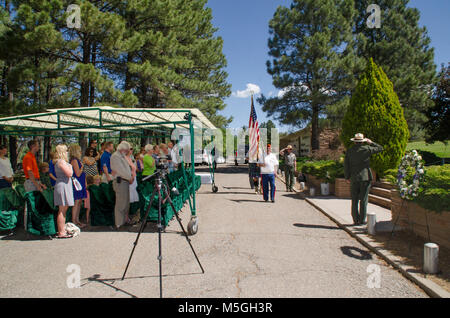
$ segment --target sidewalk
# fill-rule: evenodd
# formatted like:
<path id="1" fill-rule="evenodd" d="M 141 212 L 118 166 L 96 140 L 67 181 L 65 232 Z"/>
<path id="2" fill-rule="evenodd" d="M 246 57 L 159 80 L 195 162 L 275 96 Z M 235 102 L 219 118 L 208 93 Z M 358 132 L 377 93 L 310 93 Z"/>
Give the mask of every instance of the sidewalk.
<path id="1" fill-rule="evenodd" d="M 351 199 L 342 199 L 331 196 L 317 196 L 315 197 L 309 197 L 305 200 L 314 206 L 318 206 L 328 214 L 334 217 L 336 221 L 345 226 L 349 226 L 359 231 L 364 230 L 367 226 L 352 226 L 353 222 L 351 214 Z M 376 232 L 392 232 L 393 224 L 391 221 L 391 211 L 387 209 L 371 203 L 368 203 L 367 213 L 374 212 L 376 215 Z M 396 230 L 400 229 L 399 228 L 398 224 L 395 229 Z"/>
<path id="2" fill-rule="evenodd" d="M 398 256 L 394 255 L 388 250 L 387 250 L 370 235 L 368 234 L 366 225 L 354 226 L 351 214 L 351 200 L 337 198 L 333 196 L 321 196 L 309 197 L 294 187 L 295 192 L 303 196 L 306 201 L 324 214 L 349 234 L 365 246 L 399 271 L 407 278 L 418 285 L 429 295 L 436 298 L 450 298 L 450 293 L 432 281 L 426 278 L 424 274 L 418 271 L 413 267 L 404 263 Z M 391 211 L 385 208 L 369 203 L 367 212 L 376 212 L 376 232 L 391 232 L 393 227 L 393 220 L 391 220 Z M 397 225 L 395 225 L 395 232 L 401 228 Z M 283 178 L 277 177 L 283 182 L 285 182 Z"/>

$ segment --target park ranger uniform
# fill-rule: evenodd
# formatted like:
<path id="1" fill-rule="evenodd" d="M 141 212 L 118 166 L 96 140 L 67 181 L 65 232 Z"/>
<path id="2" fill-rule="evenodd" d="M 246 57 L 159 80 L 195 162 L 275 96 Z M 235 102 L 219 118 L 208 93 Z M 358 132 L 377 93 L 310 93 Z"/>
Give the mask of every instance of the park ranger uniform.
<path id="1" fill-rule="evenodd" d="M 370 168 L 370 156 L 383 151 L 383 147 L 373 142 L 366 144 L 363 142 L 367 141 L 362 134 L 357 134 L 351 140 L 355 142 L 355 145 L 350 148 L 346 153 L 344 166 L 346 179 L 351 181 L 352 213 L 352 217 L 355 225 L 365 224 L 365 220 L 367 211 L 368 196 L 371 182 L 373 178 Z M 358 202 L 359 204 L 359 213 L 358 210 Z"/>
<path id="2" fill-rule="evenodd" d="M 288 151 L 284 152 L 284 165 L 285 175 L 286 187 L 286 191 L 292 192 L 293 191 L 293 187 L 295 180 L 295 173 L 296 155 L 292 152 L 286 152 Z"/>

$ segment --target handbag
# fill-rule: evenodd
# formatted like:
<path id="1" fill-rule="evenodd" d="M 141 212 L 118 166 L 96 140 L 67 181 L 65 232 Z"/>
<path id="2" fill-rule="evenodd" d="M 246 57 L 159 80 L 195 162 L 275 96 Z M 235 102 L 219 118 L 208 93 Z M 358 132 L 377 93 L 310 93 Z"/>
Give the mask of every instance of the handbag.
<path id="1" fill-rule="evenodd" d="M 82 190 L 82 186 L 78 180 L 76 178 L 72 177 L 72 181 L 74 186 L 76 190 L 76 191 L 80 191 Z"/>

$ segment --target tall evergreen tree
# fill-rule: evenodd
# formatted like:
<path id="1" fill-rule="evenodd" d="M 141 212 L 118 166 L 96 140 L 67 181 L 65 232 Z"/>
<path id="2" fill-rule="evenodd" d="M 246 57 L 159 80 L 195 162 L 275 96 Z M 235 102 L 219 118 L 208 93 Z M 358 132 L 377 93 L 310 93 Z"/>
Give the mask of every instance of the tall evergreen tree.
<path id="1" fill-rule="evenodd" d="M 431 107 L 425 111 L 425 114 L 428 119 L 424 126 L 426 130 L 426 142 L 431 143 L 438 141 L 443 142 L 447 144 L 450 139 L 450 62 L 446 68 L 443 64 L 439 78 L 439 82 L 434 92 L 433 97 L 434 106 Z"/>
<path id="2" fill-rule="evenodd" d="M 393 82 L 395 91 L 398 95 L 401 104 L 404 109 L 405 115 L 412 138 L 416 138 L 420 136 L 422 126 L 426 119 L 422 112 L 432 105 L 431 99 L 431 91 L 436 78 L 436 67 L 434 63 L 434 50 L 430 46 L 431 41 L 427 33 L 426 27 L 419 27 L 420 12 L 416 9 L 407 7 L 409 0 L 382 0 L 376 1 L 381 11 L 381 28 L 370 28 L 365 24 L 370 13 L 366 13 L 367 7 L 375 1 L 372 0 L 360 0 L 354 1 L 357 14 L 354 21 L 354 33 L 357 43 L 358 55 L 367 59 L 372 58 L 376 64 L 383 68 L 389 78 Z"/>
<path id="3" fill-rule="evenodd" d="M 211 9 L 205 7 L 206 0 L 130 0 L 126 1 L 46 0 L 25 1 L 21 0 L 2 1 L 0 13 L 0 65 L 2 72 L 0 87 L 1 113 L 10 115 L 39 111 L 45 108 L 88 106 L 106 104 L 110 105 L 152 107 L 198 107 L 218 126 L 225 126 L 232 120 L 217 113 L 226 106 L 222 100 L 231 93 L 224 69 L 226 61 L 222 51 L 223 40 L 213 34 L 217 31 L 212 25 Z M 81 9 L 81 28 L 70 28 L 66 20 L 69 15 L 66 11 L 70 4 L 78 4 Z"/>
<path id="4" fill-rule="evenodd" d="M 125 62 L 120 73 L 121 81 L 123 86 L 131 90 L 138 96 L 140 105 L 144 107 L 196 107 L 203 111 L 217 126 L 226 126 L 231 120 L 217 114 L 217 111 L 225 107 L 223 99 L 230 95 L 230 86 L 226 81 L 227 74 L 223 70 L 226 65 L 226 61 L 222 51 L 223 39 L 213 36 L 216 30 L 211 23 L 211 9 L 205 8 L 206 0 L 187 1 L 179 0 L 170 0 L 164 1 L 130 1 L 121 8 L 126 19 L 128 33 L 126 39 L 127 53 L 121 57 Z"/>
<path id="5" fill-rule="evenodd" d="M 311 145 L 312 149 L 319 149 L 319 117 L 323 112 L 326 106 L 335 103 L 349 93 L 349 86 L 353 82 L 352 73 L 356 60 L 353 52 L 352 31 L 351 24 L 355 14 L 352 0 L 294 0 L 289 8 L 279 6 L 269 24 L 269 51 L 272 61 L 267 61 L 267 69 L 273 80 L 273 85 L 282 90 L 282 97 L 266 98 L 263 94 L 258 100 L 263 106 L 263 110 L 284 124 L 300 127 L 310 121 L 312 122 L 312 132 Z"/>
<path id="6" fill-rule="evenodd" d="M 383 71 L 381 67 L 378 67 L 371 58 L 368 63 L 365 72 L 363 73 L 351 98 L 350 104 L 344 116 L 341 138 L 342 141 L 347 148 L 354 144 L 350 139 L 357 133 L 362 133 L 367 137 L 378 143 L 384 147 L 384 151 L 373 156 L 371 160 L 371 165 L 374 170 L 381 175 L 388 169 L 397 167 L 404 153 L 409 136 L 408 127 L 398 97 L 395 92 L 392 83 Z"/>

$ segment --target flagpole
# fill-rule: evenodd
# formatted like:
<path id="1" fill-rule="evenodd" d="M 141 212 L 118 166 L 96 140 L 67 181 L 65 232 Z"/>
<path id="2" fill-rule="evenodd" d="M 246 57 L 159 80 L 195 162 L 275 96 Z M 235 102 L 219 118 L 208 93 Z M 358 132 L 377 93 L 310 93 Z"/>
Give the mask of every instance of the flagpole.
<path id="1" fill-rule="evenodd" d="M 259 139 L 258 137 L 258 141 L 256 145 L 256 161 L 259 161 Z M 252 104 L 253 105 L 249 106 L 254 108 L 255 106 L 253 102 L 253 92 L 252 94 Z"/>
<path id="2" fill-rule="evenodd" d="M 257 163 L 259 160 L 259 143 L 260 141 L 258 137 L 257 146 Z M 253 95 L 253 93 L 251 96 L 251 103 L 254 108 Z"/>

